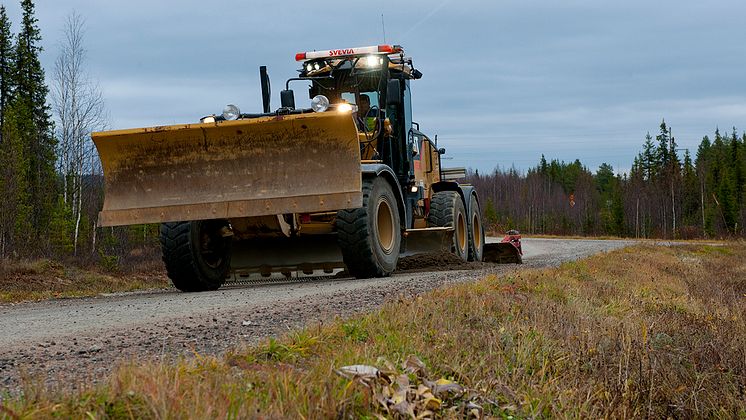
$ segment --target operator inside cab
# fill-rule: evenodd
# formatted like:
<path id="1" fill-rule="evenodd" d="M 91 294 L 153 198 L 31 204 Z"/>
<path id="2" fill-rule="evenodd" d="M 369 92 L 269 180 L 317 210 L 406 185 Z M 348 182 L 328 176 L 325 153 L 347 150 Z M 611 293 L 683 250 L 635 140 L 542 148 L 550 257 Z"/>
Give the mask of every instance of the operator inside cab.
<path id="1" fill-rule="evenodd" d="M 361 94 L 360 96 L 356 121 L 358 129 L 363 132 L 374 133 L 376 128 L 378 115 L 375 109 L 371 109 L 370 102 L 370 97 L 366 94 Z"/>

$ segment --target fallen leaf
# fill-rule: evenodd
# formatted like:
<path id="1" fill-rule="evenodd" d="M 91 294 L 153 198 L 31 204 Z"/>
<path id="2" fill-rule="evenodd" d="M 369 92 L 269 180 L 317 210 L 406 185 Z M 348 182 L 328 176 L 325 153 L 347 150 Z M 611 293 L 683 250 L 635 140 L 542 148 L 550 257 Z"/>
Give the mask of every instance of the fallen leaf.
<path id="1" fill-rule="evenodd" d="M 464 391 L 464 388 L 459 384 L 444 378 L 441 378 L 431 385 L 431 389 L 434 395 L 438 397 L 442 397 L 446 394 L 451 393 L 458 394 Z"/>
<path id="2" fill-rule="evenodd" d="M 477 412 L 477 417 L 481 417 L 481 413 L 483 412 L 483 408 L 479 405 L 473 402 L 474 401 L 469 401 L 466 405 L 466 409 L 470 412 Z"/>
<path id="3" fill-rule="evenodd" d="M 425 408 L 429 410 L 439 410 L 442 404 L 442 400 L 439 399 L 434 397 L 430 397 L 425 400 L 424 403 Z"/>
<path id="4" fill-rule="evenodd" d="M 371 366 L 367 365 L 351 365 L 342 367 L 336 370 L 337 373 L 344 377 L 348 379 L 356 378 L 369 379 L 374 378 L 378 375 L 379 371 L 376 367 Z"/>
<path id="5" fill-rule="evenodd" d="M 406 416 L 411 418 L 415 418 L 414 408 L 412 404 L 411 404 L 406 401 L 403 401 L 391 407 L 395 412 L 402 416 Z"/>
<path id="6" fill-rule="evenodd" d="M 417 356 L 413 355 L 409 355 L 405 361 L 402 366 L 405 372 L 415 374 L 420 374 L 418 373 L 426 374 L 425 365 Z"/>

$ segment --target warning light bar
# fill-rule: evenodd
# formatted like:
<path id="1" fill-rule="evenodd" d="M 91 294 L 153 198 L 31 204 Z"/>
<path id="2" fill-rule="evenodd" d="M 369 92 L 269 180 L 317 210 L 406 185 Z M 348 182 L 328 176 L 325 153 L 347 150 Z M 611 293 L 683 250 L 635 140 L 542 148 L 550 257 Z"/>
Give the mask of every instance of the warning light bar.
<path id="1" fill-rule="evenodd" d="M 377 45 L 379 46 L 358 47 L 354 48 L 305 52 L 298 53 L 294 56 L 296 61 L 301 61 L 322 58 L 330 58 L 377 54 L 392 54 L 399 53 L 403 51 L 402 47 L 398 45 Z"/>

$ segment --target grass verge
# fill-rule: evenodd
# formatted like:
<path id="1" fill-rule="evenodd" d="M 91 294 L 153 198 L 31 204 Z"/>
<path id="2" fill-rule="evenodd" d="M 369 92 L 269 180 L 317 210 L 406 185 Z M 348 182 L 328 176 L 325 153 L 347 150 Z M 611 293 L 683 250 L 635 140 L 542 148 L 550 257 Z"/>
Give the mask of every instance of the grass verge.
<path id="1" fill-rule="evenodd" d="M 106 385 L 75 392 L 52 392 L 30 387 L 23 398 L 6 400 L 0 417 L 218 418 L 253 417 L 278 418 L 358 418 L 427 416 L 466 417 L 745 417 L 746 409 L 746 244 L 732 243 L 723 247 L 696 245 L 670 248 L 641 245 L 562 265 L 555 269 L 535 270 L 442 289 L 414 298 L 391 302 L 375 313 L 300 330 L 217 358 L 199 356 L 170 363 L 126 364 L 117 370 Z"/>
<path id="2" fill-rule="evenodd" d="M 11 303 L 56 298 L 94 296 L 103 293 L 120 292 L 144 289 L 161 288 L 166 287 L 170 284 L 159 262 L 142 264 L 134 272 L 112 274 L 103 272 L 97 269 L 89 269 L 81 268 L 46 259 L 37 260 L 8 260 L 0 261 L 0 303 Z"/>

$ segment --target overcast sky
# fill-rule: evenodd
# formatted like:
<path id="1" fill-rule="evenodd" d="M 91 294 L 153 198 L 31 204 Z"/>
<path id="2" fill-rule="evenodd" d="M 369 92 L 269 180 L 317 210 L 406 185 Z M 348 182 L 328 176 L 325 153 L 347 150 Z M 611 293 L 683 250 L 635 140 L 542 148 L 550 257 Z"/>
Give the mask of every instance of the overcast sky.
<path id="1" fill-rule="evenodd" d="M 36 8 L 45 48 L 42 58 L 49 82 L 65 17 L 74 11 L 85 17 L 89 72 L 101 85 L 111 117 L 111 129 L 193 122 L 203 115 L 220 112 L 226 103 L 237 103 L 245 113 L 262 109 L 257 66 L 268 65 L 273 84 L 273 107 L 279 104 L 279 91 L 287 78 L 296 76 L 295 52 L 383 44 L 381 17 L 384 13 L 386 42 L 401 44 L 425 76 L 413 84 L 413 113 L 425 133 L 439 136 L 440 144 L 448 149 L 448 165 L 470 167 L 484 171 L 513 165 L 523 170 L 535 165 L 541 155 L 568 161 L 578 158 L 594 171 L 604 161 L 625 172 L 649 130 L 654 136 L 663 117 L 670 124 L 679 144 L 695 153 L 703 134 L 746 128 L 746 1 L 556 1 L 392 1 L 256 2 L 148 1 L 38 0 Z M 20 20 L 19 2 L 3 0 L 16 31 Z M 296 90 L 296 104 L 307 106 L 303 92 Z"/>

